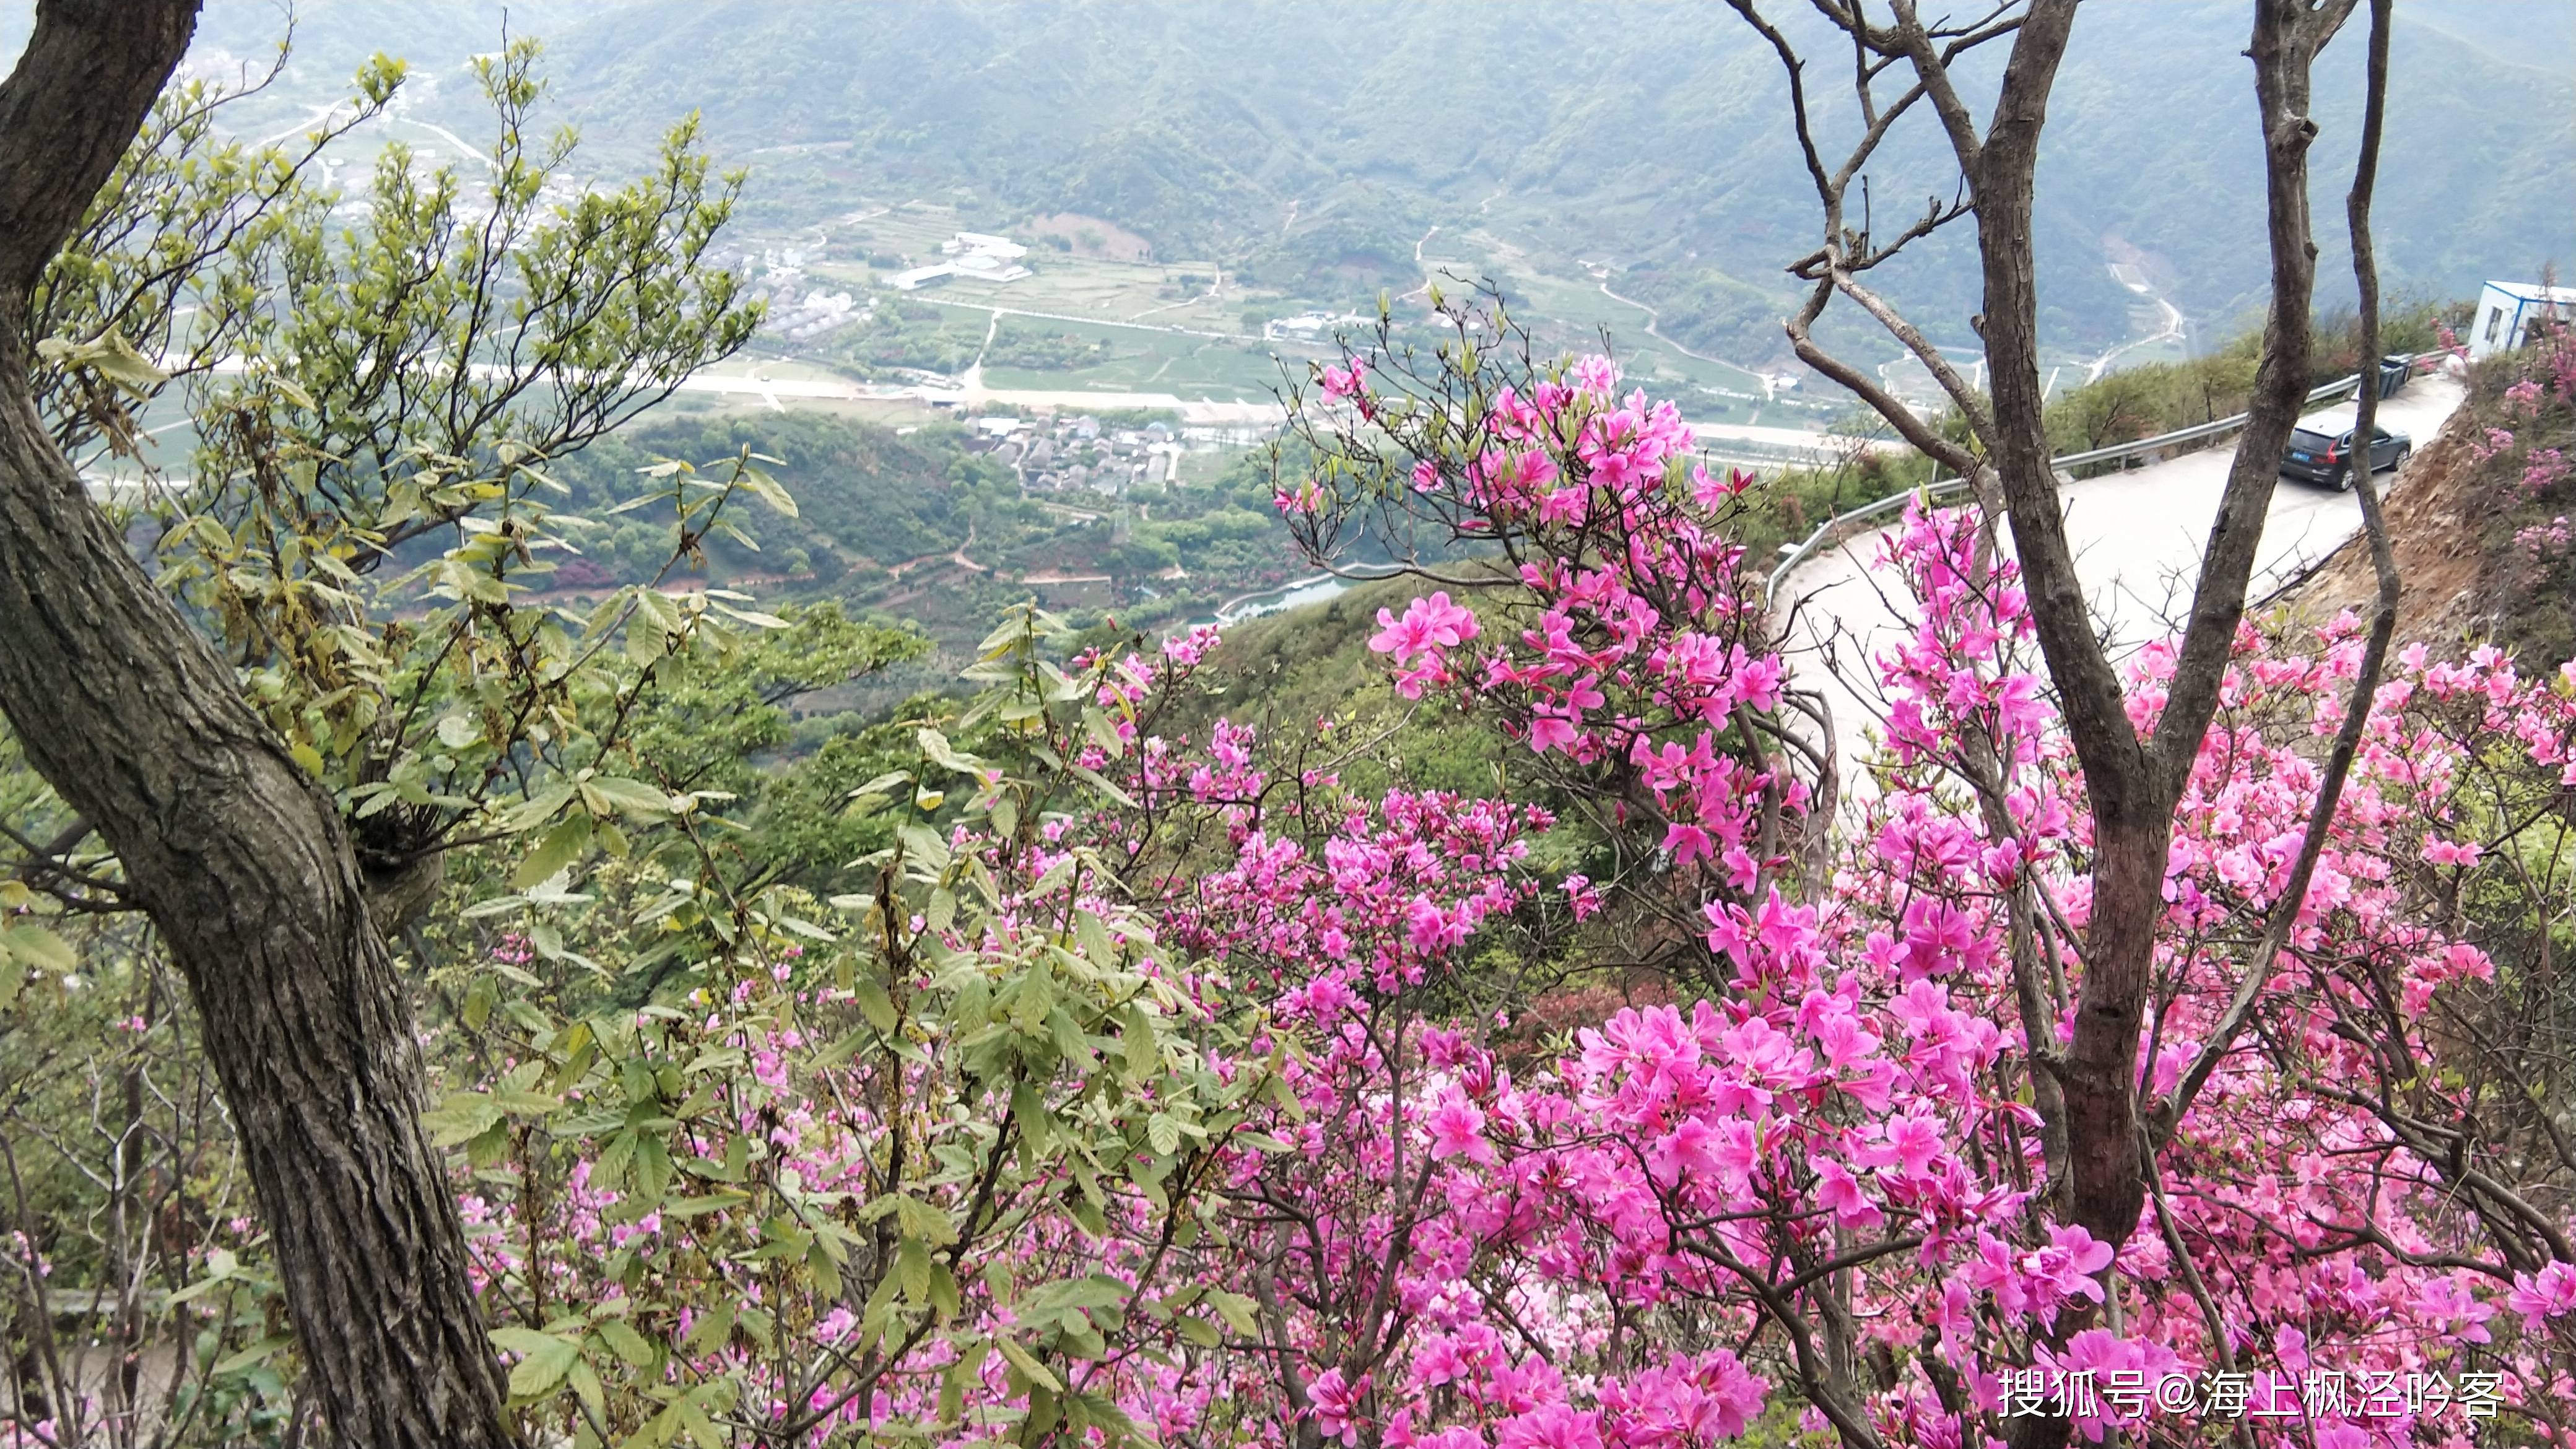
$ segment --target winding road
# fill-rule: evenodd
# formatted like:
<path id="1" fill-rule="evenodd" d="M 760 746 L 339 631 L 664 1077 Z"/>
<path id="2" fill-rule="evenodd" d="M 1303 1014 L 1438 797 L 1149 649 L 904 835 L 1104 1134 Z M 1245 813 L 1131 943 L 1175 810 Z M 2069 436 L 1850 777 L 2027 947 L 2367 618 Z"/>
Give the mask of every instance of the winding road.
<path id="1" fill-rule="evenodd" d="M 2235 449 L 2230 443 L 2128 471 L 2075 482 L 2060 489 L 2066 521 L 2097 634 L 2107 639 L 2115 660 L 2178 630 Z M 1780 595 L 1793 617 L 1788 650 L 1798 682 L 1822 690 L 1833 708 L 1837 749 L 1846 785 L 1860 777 L 1864 728 L 1875 729 L 1884 712 L 1869 681 L 1869 662 L 1907 635 L 1895 604 L 1902 584 L 1879 564 L 1895 525 L 1859 535 L 1803 563 L 1781 582 Z M 2282 478 L 2273 495 L 2249 589 L 2260 600 L 2277 592 L 2360 531 L 2356 496 Z M 2464 397 L 2459 383 L 2439 376 L 2418 378 L 2379 406 L 2380 426 L 2408 435 L 2418 449 L 2429 443 Z M 2379 476 L 2382 489 L 2405 487 L 2404 472 Z"/>
<path id="2" fill-rule="evenodd" d="M 1597 283 L 1599 292 L 1609 299 L 1640 310 L 1646 317 L 1646 334 L 1690 357 L 1739 372 L 1756 380 L 1763 388 L 1765 397 L 1771 396 L 1772 388 L 1769 378 L 1764 374 L 1736 363 L 1697 352 L 1658 331 L 1659 313 L 1655 307 L 1617 293 L 1604 280 Z"/>

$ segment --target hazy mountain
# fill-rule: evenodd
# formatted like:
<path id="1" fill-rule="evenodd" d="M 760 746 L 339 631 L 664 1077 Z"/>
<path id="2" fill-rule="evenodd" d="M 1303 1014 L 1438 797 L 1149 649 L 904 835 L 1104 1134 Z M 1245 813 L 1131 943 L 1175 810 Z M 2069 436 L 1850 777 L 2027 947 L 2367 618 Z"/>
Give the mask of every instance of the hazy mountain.
<path id="1" fill-rule="evenodd" d="M 297 75 L 274 105 L 300 104 L 378 47 L 411 56 L 434 86 L 421 103 L 472 135 L 465 57 L 498 44 L 502 24 L 547 38 L 559 118 L 581 125 L 594 152 L 630 151 L 696 108 L 720 154 L 752 167 L 752 220 L 786 224 L 841 214 L 855 195 L 956 198 L 997 223 L 1056 210 L 1099 216 L 1142 235 L 1166 257 L 1209 258 L 1318 302 L 1349 302 L 1413 284 L 1412 243 L 1436 223 L 1453 239 L 1479 225 L 1504 248 L 1476 259 L 1508 275 L 1607 263 L 1620 291 L 1665 308 L 1664 331 L 1745 357 L 1777 351 L 1783 264 L 1811 246 L 1816 224 L 1775 61 L 1739 19 L 1715 4 L 1636 3 L 1567 7 L 1283 0 L 1196 4 L 629 0 L 625 3 L 321 0 L 301 7 Z M 2051 109 L 2038 212 L 2045 328 L 2062 347 L 2091 351 L 2127 336 L 2134 298 L 2109 275 L 2108 262 L 2133 261 L 2202 329 L 2232 330 L 2259 301 L 2265 277 L 2260 166 L 2242 0 L 2095 0 L 2082 11 Z M 2378 220 L 2382 272 L 2391 290 L 2463 297 L 2487 276 L 2531 276 L 2547 261 L 2576 262 L 2569 202 L 2576 194 L 2576 0 L 2401 0 Z M 2319 63 L 2316 207 L 2326 248 L 2322 304 L 2350 295 L 2335 244 L 2357 127 L 2363 44 L 2356 22 Z M 1964 227 L 1897 267 L 1888 282 L 1941 338 L 1962 339 L 1976 293 Z M 1927 117 L 1892 141 L 1870 187 L 1880 225 L 1901 224 L 1951 177 Z M 216 0 L 199 50 L 254 55 L 279 27 L 272 0 Z M 1832 131 L 1848 134 L 1853 113 L 1830 46 L 1817 45 L 1809 82 Z M 1773 6 L 1813 38 L 1805 5 Z"/>
<path id="2" fill-rule="evenodd" d="M 758 0 L 646 0 L 566 26 L 553 39 L 561 90 L 574 113 L 629 134 L 699 106 L 720 146 L 746 153 L 793 143 L 852 142 L 843 173 L 873 187 L 961 188 L 1006 208 L 1083 210 L 1115 219 L 1172 252 L 1252 262 L 1304 232 L 1345 227 L 1322 251 L 1334 261 L 1402 260 L 1425 226 L 1499 220 L 1536 244 L 1636 269 L 1665 298 L 1707 291 L 1709 316 L 1671 316 L 1667 330 L 1721 340 L 1777 313 L 1779 266 L 1810 244 L 1814 209 L 1793 149 L 1778 66 L 1734 15 L 1709 4 L 1544 7 L 1374 3 L 781 5 Z M 2241 4 L 2231 0 L 2098 0 L 2083 12 L 2054 102 L 2042 177 L 2043 291 L 2069 343 L 2121 336 L 2129 300 L 2105 268 L 2133 248 L 2195 321 L 2229 326 L 2258 301 L 2264 277 L 2260 163 Z M 2401 2 L 2379 216 L 2382 264 L 2390 287 L 2462 296 L 2488 275 L 2528 276 L 2549 258 L 2572 260 L 2569 199 L 2576 194 L 2576 88 L 2567 84 L 2576 3 Z M 2357 127 L 2363 45 L 2356 24 L 2319 64 L 2319 217 L 2337 222 Z M 1926 128 L 1894 144 L 1872 187 L 1882 222 L 1911 213 L 1947 168 Z M 1897 284 L 1947 324 L 1974 303 L 1955 243 L 1926 257 Z M 831 197 L 769 191 L 764 205 L 829 211 Z M 1820 47 L 1813 88 L 1838 101 L 1830 49 Z M 2328 299 L 2343 291 L 2330 246 Z"/>

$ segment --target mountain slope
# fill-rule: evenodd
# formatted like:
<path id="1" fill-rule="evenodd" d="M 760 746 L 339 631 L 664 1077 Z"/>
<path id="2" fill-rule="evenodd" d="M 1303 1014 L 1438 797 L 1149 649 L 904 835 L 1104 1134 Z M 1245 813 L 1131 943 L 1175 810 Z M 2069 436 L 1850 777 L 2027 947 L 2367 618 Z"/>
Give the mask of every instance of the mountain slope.
<path id="1" fill-rule="evenodd" d="M 430 85 L 415 106 L 468 137 L 481 134 L 463 61 L 510 30 L 549 40 L 555 117 L 581 126 L 601 161 L 627 160 L 676 118 L 700 110 L 718 153 L 752 168 L 747 220 L 783 229 L 846 213 L 857 198 L 958 200 L 995 226 L 1061 211 L 1101 217 L 1146 236 L 1164 257 L 1208 258 L 1313 302 L 1347 307 L 1414 285 L 1413 246 L 1439 225 L 1429 257 L 1516 276 L 1545 271 L 1588 292 L 1597 278 L 1661 312 L 1660 329 L 1685 344 L 1750 362 L 1781 351 L 1776 321 L 1793 297 L 1780 268 L 1811 245 L 1816 225 L 1775 59 L 1722 7 L 1643 0 L 1579 7 L 1488 7 L 1457 0 L 1239 0 L 1222 6 L 1031 0 L 813 6 L 757 0 L 307 1 L 298 12 L 304 54 L 272 108 L 288 114 L 336 85 L 372 46 L 411 56 Z M 2038 211 L 2044 333 L 2060 351 L 2089 356 L 2134 335 L 2134 297 L 2107 265 L 2131 262 L 2202 331 L 2234 332 L 2264 287 L 2262 191 L 2242 0 L 2095 0 L 2083 9 L 2051 108 Z M 2549 260 L 2576 263 L 2566 198 L 2576 191 L 2576 0 L 2411 0 L 2400 6 L 2378 238 L 2389 290 L 2458 298 L 2489 276 L 2532 276 Z M 2357 126 L 2362 48 L 2357 24 L 2319 62 L 2316 207 L 2326 237 L 2321 306 L 2349 298 L 2335 234 Z M 1890 269 L 1885 282 L 1938 340 L 1962 345 L 1977 298 L 1968 237 L 1956 227 Z M 1893 136 L 1870 183 L 1880 225 L 1912 215 L 1953 177 L 1927 115 Z M 259 55 L 279 25 L 274 0 L 213 0 L 200 38 L 200 60 Z M 1856 119 L 1807 6 L 1770 5 L 1816 55 L 1810 85 L 1828 132 L 1848 136 Z M 24 29 L 27 3 L 0 7 L 0 43 Z"/>
<path id="2" fill-rule="evenodd" d="M 1645 301 L 1706 291 L 1737 315 L 1675 314 L 1665 329 L 1686 340 L 1733 341 L 1780 310 L 1779 266 L 1805 248 L 1814 223 L 1775 61 L 1734 17 L 1712 7 L 1653 4 L 1494 10 L 1455 4 L 1248 3 L 1216 8 L 1060 3 L 781 7 L 744 0 L 645 0 L 565 29 L 555 39 L 562 94 L 577 115 L 631 135 L 699 105 L 720 145 L 759 164 L 764 147 L 842 141 L 860 187 L 963 190 L 1004 210 L 1088 210 L 1145 233 L 1167 252 L 1253 260 L 1361 203 L 1384 244 L 1483 221 L 1561 259 L 1579 256 L 1646 273 Z M 2104 264 L 2132 247 L 2196 322 L 2235 322 L 2263 286 L 2260 166 L 2240 4 L 2230 0 L 2104 0 L 2085 8 L 2054 102 L 2042 183 L 2043 294 L 2069 347 L 2123 337 L 2131 299 Z M 2576 4 L 2548 0 L 2520 6 L 2401 8 L 2379 230 L 2390 287 L 2461 296 L 2487 275 L 2527 275 L 2570 248 L 2564 199 L 2576 181 L 2576 95 L 2527 42 L 2539 11 L 2576 26 Z M 2361 48 L 2357 26 L 2320 61 L 2317 207 L 2336 217 L 2358 119 Z M 1962 242 L 1945 239 L 1893 282 L 1946 336 L 1975 304 Z M 1912 212 L 1947 174 L 1937 139 L 1923 126 L 1896 137 L 1872 181 L 1881 219 Z M 1849 129 L 1849 104 L 1834 102 L 1829 48 L 1814 69 L 1830 127 Z M 832 196 L 765 198 L 827 215 Z M 2327 256 L 2328 306 L 2341 275 Z"/>

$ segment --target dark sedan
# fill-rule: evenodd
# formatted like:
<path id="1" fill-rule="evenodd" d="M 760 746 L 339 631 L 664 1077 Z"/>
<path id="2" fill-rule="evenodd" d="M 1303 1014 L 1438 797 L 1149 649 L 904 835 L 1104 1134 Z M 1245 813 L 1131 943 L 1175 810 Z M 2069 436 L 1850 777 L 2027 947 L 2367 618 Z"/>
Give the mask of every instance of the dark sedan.
<path id="1" fill-rule="evenodd" d="M 2354 446 L 2353 417 L 2348 409 L 2340 413 L 2323 413 L 2300 419 L 2289 440 L 2279 471 L 2286 476 L 2339 489 L 2350 488 Z M 2406 434 L 2375 427 L 2369 469 L 2374 473 L 2397 467 L 2411 454 L 2411 441 Z"/>

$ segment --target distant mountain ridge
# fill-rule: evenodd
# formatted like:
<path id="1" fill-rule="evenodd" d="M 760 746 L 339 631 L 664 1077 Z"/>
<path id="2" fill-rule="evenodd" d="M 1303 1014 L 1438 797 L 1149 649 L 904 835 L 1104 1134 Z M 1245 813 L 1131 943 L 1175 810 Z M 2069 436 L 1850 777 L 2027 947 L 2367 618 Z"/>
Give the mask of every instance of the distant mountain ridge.
<path id="1" fill-rule="evenodd" d="M 640 0 L 561 31 L 554 40 L 561 90 L 575 112 L 631 129 L 700 105 L 721 147 L 848 140 L 860 175 L 965 188 L 1013 207 L 1088 211 L 1115 218 L 1173 253 L 1214 254 L 1259 266 L 1296 206 L 1291 234 L 1344 227 L 1354 257 L 1400 263 L 1425 227 L 1466 223 L 1484 198 L 1536 243 L 1645 274 L 1620 290 L 1671 310 L 1665 331 L 1717 345 L 1772 342 L 1785 292 L 1778 268 L 1808 246 L 1815 224 L 1775 62 L 1737 18 L 1715 7 L 1648 3 L 1566 8 L 1257 1 L 1219 7 L 1060 3 L 779 6 L 756 0 Z M 2041 184 L 2042 293 L 2069 344 L 2115 342 L 2131 299 L 2106 270 L 2110 250 L 2134 247 L 2196 323 L 2232 331 L 2264 286 L 2260 161 L 2244 47 L 2249 20 L 2236 0 L 2099 0 L 2083 9 L 2054 101 Z M 2391 288 L 2458 297 L 2489 275 L 2530 275 L 2551 258 L 2575 263 L 2576 99 L 2564 62 L 2576 53 L 2576 4 L 2401 0 L 2380 217 L 2381 265 Z M 2358 23 L 2319 62 L 2319 221 L 2336 222 L 2357 130 L 2362 49 Z M 1975 304 L 1962 236 L 1900 271 L 1896 284 L 1947 335 Z M 1947 171 L 1934 137 L 1922 128 L 1892 146 L 1874 191 L 1881 221 L 1911 213 Z M 1819 46 L 1811 86 L 1834 104 L 1834 52 Z M 2329 244 L 2322 300 L 2348 293 Z"/>
<path id="2" fill-rule="evenodd" d="M 1319 302 L 1347 304 L 1413 285 L 1412 244 L 1436 223 L 1452 237 L 1480 223 L 1547 265 L 1595 262 L 1681 342 L 1748 358 L 1778 351 L 1786 262 L 1813 244 L 1815 209 L 1793 146 L 1777 62 L 1722 7 L 1665 3 L 1491 7 L 1449 1 L 1237 0 L 1222 6 L 1034 0 L 828 5 L 749 0 L 309 1 L 301 9 L 305 79 L 340 76 L 374 45 L 413 56 L 440 84 L 434 107 L 468 136 L 472 97 L 453 73 L 466 54 L 498 45 L 501 18 L 548 41 L 559 117 L 582 127 L 594 149 L 636 147 L 691 108 L 701 110 L 718 154 L 753 167 L 752 216 L 784 223 L 837 215 L 852 193 L 963 198 L 999 219 L 1063 211 L 1102 216 L 1144 235 L 1167 257 L 1210 258 Z M 2053 101 L 2039 190 L 2043 327 L 2054 344 L 2089 352 L 2122 340 L 2135 298 L 2107 265 L 2129 260 L 2204 332 L 2231 333 L 2259 301 L 2264 281 L 2262 195 L 2241 0 L 2096 0 L 2083 8 Z M 2484 279 L 2576 263 L 2576 0 L 2399 0 L 2389 138 L 2377 212 L 2382 273 L 2391 291 L 2465 297 Z M 2360 20 L 2319 61 L 2317 183 L 2323 307 L 2350 295 L 2336 241 L 2359 113 Z M 1965 338 L 1976 289 L 1964 224 L 1893 269 L 1887 283 L 1939 338 Z M 1951 175 L 1928 119 L 1892 142 L 1871 187 L 1881 225 L 1912 215 Z M 278 23 L 271 0 L 216 0 L 200 44 L 251 54 Z M 1831 46 L 1817 46 L 1809 83 L 1829 113 L 1850 113 Z M 1804 5 L 1782 4 L 1784 22 L 1813 29 Z M 823 158 L 776 148 L 847 143 Z"/>

